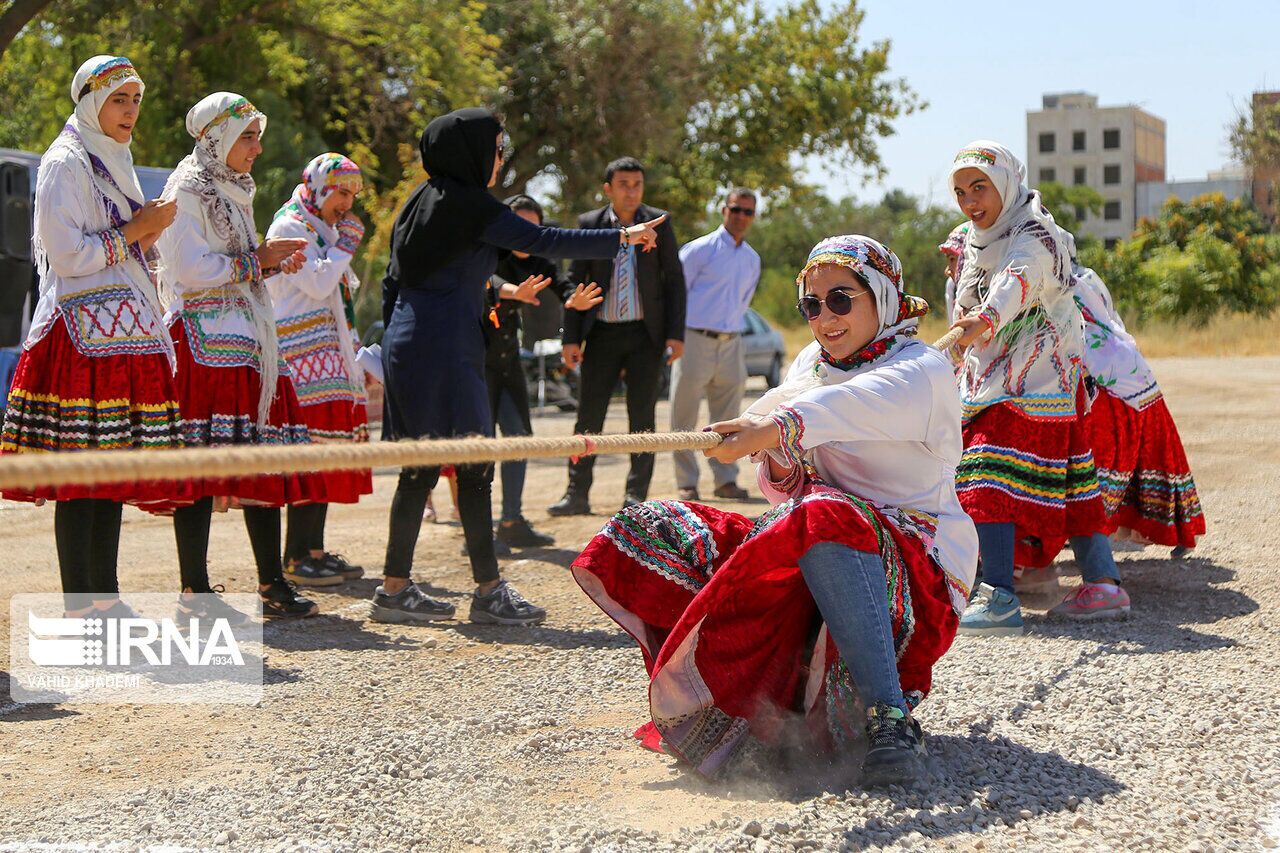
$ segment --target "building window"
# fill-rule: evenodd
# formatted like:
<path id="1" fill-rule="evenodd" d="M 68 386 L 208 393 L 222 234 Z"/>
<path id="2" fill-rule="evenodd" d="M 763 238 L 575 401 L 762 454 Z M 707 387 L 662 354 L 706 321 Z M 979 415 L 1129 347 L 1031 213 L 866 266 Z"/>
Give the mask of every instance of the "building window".
<path id="1" fill-rule="evenodd" d="M 1116 238 L 1108 238 L 1104 240 L 1104 248 L 1107 250 L 1114 250 L 1117 246 L 1120 241 Z"/>
<path id="2" fill-rule="evenodd" d="M 1080 223 L 1086 222 L 1087 208 L 1080 206 L 1075 206 L 1074 211 L 1076 220 Z"/>
<path id="3" fill-rule="evenodd" d="M 1086 151 L 1086 132 L 1081 130 L 1082 131 L 1074 131 L 1072 135 L 1072 151 Z"/>
<path id="4" fill-rule="evenodd" d="M 1112 129 L 1104 129 L 1103 134 L 1103 148 L 1109 150 L 1120 149 L 1120 131 L 1117 127 Z"/>
<path id="5" fill-rule="evenodd" d="M 1104 185 L 1111 185 L 1119 184 L 1121 181 L 1121 166 L 1117 164 L 1104 165 Z"/>
<path id="6" fill-rule="evenodd" d="M 1087 183 L 1087 172 L 1085 167 L 1075 167 L 1073 171 L 1073 183 L 1076 185 L 1083 185 Z"/>
<path id="7" fill-rule="evenodd" d="M 1043 133 L 1039 134 L 1039 153 L 1053 153 L 1055 150 L 1055 134 L 1051 133 Z"/>
<path id="8" fill-rule="evenodd" d="M 1039 171 L 1039 184 L 1055 182 L 1056 174 L 1054 168 L 1041 168 Z"/>
<path id="9" fill-rule="evenodd" d="M 1121 201 L 1106 201 L 1104 208 L 1104 219 L 1110 221 L 1121 220 Z"/>

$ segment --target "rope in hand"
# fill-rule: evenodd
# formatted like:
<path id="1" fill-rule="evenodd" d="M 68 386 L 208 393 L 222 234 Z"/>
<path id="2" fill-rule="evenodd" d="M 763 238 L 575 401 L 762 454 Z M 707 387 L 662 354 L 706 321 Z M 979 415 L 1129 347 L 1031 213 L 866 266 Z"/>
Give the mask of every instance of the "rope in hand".
<path id="1" fill-rule="evenodd" d="M 180 480 L 404 466 L 434 466 L 497 462 L 534 458 L 580 458 L 587 455 L 622 454 L 710 449 L 720 444 L 723 437 L 711 431 L 559 437 L 465 438 L 408 440 L 395 442 L 347 443 L 343 442 L 277 446 L 256 445 L 168 450 L 139 449 L 7 454 L 0 457 L 0 489 L 34 489 L 73 485 Z M 964 331 L 954 327 L 934 345 L 945 351 L 957 343 Z"/>

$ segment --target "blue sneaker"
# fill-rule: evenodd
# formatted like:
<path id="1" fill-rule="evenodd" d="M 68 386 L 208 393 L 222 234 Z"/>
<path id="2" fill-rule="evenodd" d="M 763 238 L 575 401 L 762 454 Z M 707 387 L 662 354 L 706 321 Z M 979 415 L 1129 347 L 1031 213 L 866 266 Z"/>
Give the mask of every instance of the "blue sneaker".
<path id="1" fill-rule="evenodd" d="M 961 618 L 958 633 L 972 635 L 995 636 L 1017 636 L 1024 634 L 1024 625 L 1020 607 L 1020 600 L 1016 594 L 982 583 Z"/>

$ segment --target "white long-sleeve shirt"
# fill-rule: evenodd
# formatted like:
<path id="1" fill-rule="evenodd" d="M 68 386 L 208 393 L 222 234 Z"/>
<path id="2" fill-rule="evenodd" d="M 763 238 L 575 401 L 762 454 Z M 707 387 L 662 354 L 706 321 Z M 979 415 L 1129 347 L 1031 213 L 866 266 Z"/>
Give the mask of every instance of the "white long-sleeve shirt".
<path id="1" fill-rule="evenodd" d="M 878 361 L 847 372 L 846 379 L 806 390 L 783 406 L 779 417 L 785 421 L 783 448 L 769 452 L 776 460 L 790 463 L 800 454 L 825 482 L 874 504 L 893 522 L 921 533 L 920 514 L 937 524 L 931 543 L 926 537 L 926 547 L 947 575 L 954 608 L 962 612 L 976 573 L 978 546 L 975 525 L 960 505 L 955 488 L 955 472 L 963 450 L 960 410 L 951 363 L 942 353 L 914 339 Z M 758 467 L 758 481 L 763 494 L 775 505 L 801 493 L 804 487 L 803 476 L 783 490 L 771 479 L 766 459 Z M 818 360 L 819 345 L 815 342 L 801 352 L 789 370 L 788 380 L 815 371 L 829 377 L 834 369 Z"/>
<path id="2" fill-rule="evenodd" d="M 1084 347 L 1083 354 L 1085 367 L 1098 385 L 1136 410 L 1141 411 L 1162 397 L 1152 369 L 1139 350 L 1135 339 L 1127 331 L 1113 303 L 1106 285 L 1092 269 L 1081 267 L 1076 270 L 1074 297 L 1084 319 Z"/>
<path id="3" fill-rule="evenodd" d="M 25 345 L 28 349 L 44 337 L 60 317 L 75 347 L 83 356 L 134 355 L 168 352 L 167 332 L 159 320 L 154 286 L 124 240 L 121 230 L 110 223 L 103 193 L 95 186 L 86 154 L 58 144 L 43 157 L 38 171 L 34 220 L 38 262 L 40 269 L 39 298 Z M 117 206 L 118 214 L 127 221 L 132 213 Z"/>
<path id="4" fill-rule="evenodd" d="M 352 290 L 360 284 L 351 270 L 352 254 L 337 248 L 338 232 L 318 219 L 307 222 L 288 213 L 277 215 L 267 233 L 267 237 L 298 238 L 307 240 L 305 265 L 298 272 L 290 275 L 278 274 L 266 280 L 274 307 L 281 354 L 289 365 L 301 405 L 338 401 L 355 402 L 363 400 L 363 375 L 355 363 L 356 352 L 340 289 L 344 279 Z"/>

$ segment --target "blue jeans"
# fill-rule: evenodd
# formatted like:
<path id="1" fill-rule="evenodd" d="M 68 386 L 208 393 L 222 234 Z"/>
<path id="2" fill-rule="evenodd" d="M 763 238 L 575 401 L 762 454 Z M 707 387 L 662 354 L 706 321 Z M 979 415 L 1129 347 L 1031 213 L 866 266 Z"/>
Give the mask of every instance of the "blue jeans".
<path id="1" fill-rule="evenodd" d="M 893 641 L 885 568 L 879 555 L 857 551 L 838 543 L 821 542 L 812 546 L 799 560 L 799 567 L 837 648 L 852 677 L 865 708 L 882 703 L 909 712 L 901 690 Z"/>
<path id="2" fill-rule="evenodd" d="M 502 488 L 502 500 L 501 521 L 509 521 L 519 519 L 522 515 L 522 495 L 526 474 L 527 462 L 523 460 L 513 460 L 500 463 L 500 469 Z M 526 430 L 517 405 L 505 388 L 500 394 L 496 416 L 497 424 L 503 436 L 522 436 L 531 434 Z"/>
<path id="3" fill-rule="evenodd" d="M 982 581 L 993 587 L 1013 592 L 1015 525 L 1011 522 L 976 523 L 982 563 Z M 1072 536 L 1069 541 L 1076 560 L 1081 569 L 1083 579 L 1087 584 L 1108 580 L 1119 583 L 1120 573 L 1114 561 L 1108 538 L 1099 532 L 1088 536 Z"/>

